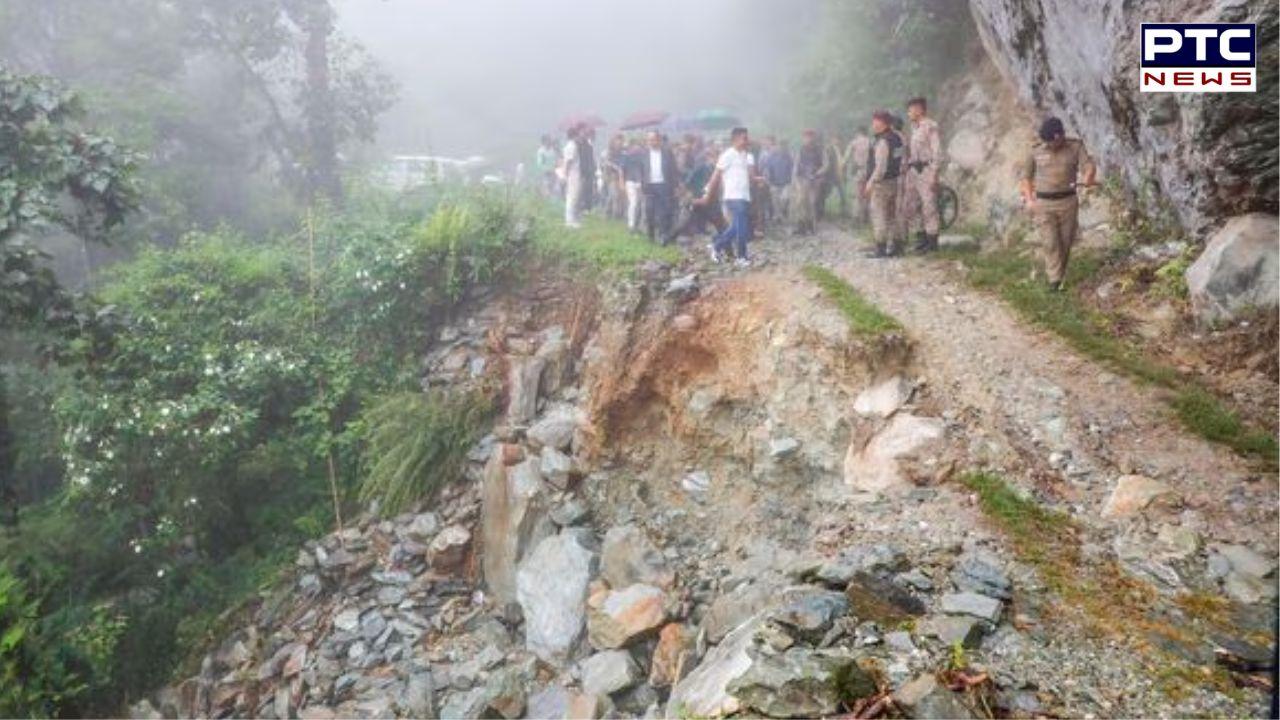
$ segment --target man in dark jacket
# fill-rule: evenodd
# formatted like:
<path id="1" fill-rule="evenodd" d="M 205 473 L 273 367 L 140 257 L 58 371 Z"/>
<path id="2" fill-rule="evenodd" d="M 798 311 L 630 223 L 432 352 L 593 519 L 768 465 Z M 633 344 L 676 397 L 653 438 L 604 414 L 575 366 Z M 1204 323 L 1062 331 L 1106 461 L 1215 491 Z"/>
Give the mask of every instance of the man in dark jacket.
<path id="1" fill-rule="evenodd" d="M 660 240 L 664 245 L 670 243 L 674 220 L 676 189 L 680 181 L 674 154 L 657 131 L 651 131 L 647 137 L 648 150 L 641 155 L 641 179 L 645 200 L 646 227 L 650 240 Z"/>

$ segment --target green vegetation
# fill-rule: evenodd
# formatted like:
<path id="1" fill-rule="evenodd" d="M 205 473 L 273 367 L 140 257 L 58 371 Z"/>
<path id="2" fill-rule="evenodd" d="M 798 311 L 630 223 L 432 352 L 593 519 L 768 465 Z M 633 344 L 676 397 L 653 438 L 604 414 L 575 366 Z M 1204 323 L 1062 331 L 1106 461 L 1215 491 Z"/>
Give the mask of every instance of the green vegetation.
<path id="1" fill-rule="evenodd" d="M 904 115 L 905 100 L 919 94 L 935 101 L 944 80 L 964 64 L 958 62 L 976 33 L 967 5 L 949 0 L 924 0 L 907 4 L 893 0 L 866 0 L 859 2 L 829 1 L 822 6 L 818 32 L 792 83 L 801 122 L 821 129 L 838 130 L 841 135 L 849 134 L 851 123 L 865 128 L 874 109 L 884 107 Z"/>
<path id="2" fill-rule="evenodd" d="M 1016 250 L 995 250 L 978 255 L 973 248 L 943 250 L 936 258 L 961 261 L 965 264 L 967 280 L 976 287 L 996 292 L 1026 319 L 1059 335 L 1079 352 L 1103 363 L 1115 371 L 1171 391 L 1170 402 L 1178 418 L 1187 429 L 1205 438 L 1228 446 L 1241 455 L 1255 460 L 1268 470 L 1276 467 L 1279 453 L 1276 438 L 1267 432 L 1246 426 L 1224 402 L 1194 380 L 1144 353 L 1141 348 L 1119 337 L 1110 319 L 1103 314 L 1088 307 L 1071 292 L 1055 292 L 1032 277 L 1036 265 L 1032 258 Z M 1069 268 L 1067 282 L 1068 288 L 1096 274 L 1102 266 L 1103 258 L 1095 253 L 1077 253 Z"/>
<path id="3" fill-rule="evenodd" d="M 401 392 L 383 398 L 364 414 L 368 440 L 364 456 L 367 470 L 359 492 L 363 500 L 380 500 L 384 512 L 391 514 L 401 512 L 420 499 L 431 496 L 439 486 L 460 472 L 466 453 L 481 434 L 484 423 L 492 412 L 492 399 L 482 393 L 471 394 L 436 391 L 429 395 L 418 392 Z"/>
<path id="4" fill-rule="evenodd" d="M 849 284 L 829 270 L 818 266 L 810 265 L 804 268 L 805 276 L 821 288 L 826 296 L 834 303 L 856 334 L 867 336 L 875 336 L 902 331 L 900 323 L 868 301 Z"/>
<path id="5" fill-rule="evenodd" d="M 231 230 L 192 234 L 173 249 L 145 249 L 135 260 L 115 267 L 97 294 L 111 309 L 112 324 L 100 335 L 62 343 L 58 381 L 46 387 L 54 408 L 53 459 L 65 483 L 49 500 L 21 508 L 14 528 L 0 535 L 0 553 L 27 596 L 39 604 L 38 635 L 55 656 L 67 655 L 90 634 L 95 611 L 115 623 L 99 634 L 101 662 L 92 673 L 77 669 L 75 691 L 42 691 L 22 714 L 112 714 L 120 700 L 168 680 L 184 657 L 208 638 L 216 617 L 275 578 L 301 541 L 330 530 L 342 506 L 378 498 L 383 508 L 400 508 L 421 500 L 458 471 L 460 455 L 485 417 L 486 404 L 478 398 L 426 396 L 417 391 L 422 350 L 477 286 L 515 278 L 529 247 L 514 236 L 514 207 L 503 198 L 481 193 L 453 194 L 397 211 L 395 204 L 369 200 L 368 211 L 313 215 L 291 237 L 251 240 Z"/>
<path id="6" fill-rule="evenodd" d="M 630 272 L 643 262 L 652 260 L 673 264 L 681 257 L 680 251 L 672 246 L 663 246 L 650 242 L 645 236 L 630 233 L 623 224 L 595 216 L 584 217 L 580 229 L 569 229 L 543 204 L 536 220 L 534 243 L 535 249 L 542 258 L 559 263 L 565 262 L 593 272 L 606 273 Z"/>
<path id="7" fill-rule="evenodd" d="M 1076 560 L 1076 542 L 1070 520 L 1065 516 L 1049 511 L 1033 500 L 1018 493 L 1001 478 L 991 473 L 975 472 L 961 476 L 961 482 L 978 496 L 980 506 L 984 513 L 1008 538 L 1013 548 L 1022 560 L 1036 567 L 1052 588 L 1061 589 L 1072 584 L 1071 572 Z"/>
<path id="8" fill-rule="evenodd" d="M 90 691 L 101 687 L 107 679 L 110 654 L 123 623 L 122 619 L 111 615 L 105 607 L 89 608 L 78 621 L 75 632 L 62 641 L 40 618 L 40 603 L 26 594 L 23 583 L 4 566 L 0 566 L 0 716 L 53 715 L 59 707 Z"/>

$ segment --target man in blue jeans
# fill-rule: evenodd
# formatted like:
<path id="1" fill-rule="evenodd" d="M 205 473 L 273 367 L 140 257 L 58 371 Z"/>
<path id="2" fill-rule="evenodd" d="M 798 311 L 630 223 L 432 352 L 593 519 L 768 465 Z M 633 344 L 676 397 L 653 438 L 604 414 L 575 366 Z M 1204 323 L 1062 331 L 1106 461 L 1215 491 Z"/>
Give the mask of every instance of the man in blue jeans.
<path id="1" fill-rule="evenodd" d="M 730 132 L 731 147 L 722 152 L 716 163 L 715 170 L 707 185 L 707 190 L 697 202 L 703 205 L 710 201 L 711 191 L 718 185 L 722 186 L 722 203 L 730 221 L 727 227 L 716 234 L 712 243 L 708 247 L 713 262 L 720 263 L 727 257 L 727 251 L 733 250 L 736 254 L 735 264 L 740 267 L 749 267 L 747 245 L 752 233 L 750 221 L 750 193 L 751 183 L 756 174 L 754 157 L 748 152 L 748 130 L 744 127 L 736 127 Z"/>

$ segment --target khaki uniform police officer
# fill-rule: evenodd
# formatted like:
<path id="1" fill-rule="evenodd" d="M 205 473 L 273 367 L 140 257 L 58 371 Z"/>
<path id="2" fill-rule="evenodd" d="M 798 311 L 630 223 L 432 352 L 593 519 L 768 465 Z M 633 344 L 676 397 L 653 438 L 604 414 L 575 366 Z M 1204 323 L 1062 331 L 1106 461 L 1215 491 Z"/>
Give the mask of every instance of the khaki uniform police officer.
<path id="1" fill-rule="evenodd" d="M 1061 120 L 1051 116 L 1043 122 L 1039 131 L 1041 142 L 1035 144 L 1024 161 L 1019 189 L 1026 206 L 1032 213 L 1040 244 L 1046 273 L 1051 287 L 1056 290 L 1062 286 L 1072 245 L 1076 242 L 1078 233 L 1078 206 L 1077 187 L 1086 188 L 1095 185 L 1096 166 L 1088 154 L 1082 141 L 1075 138 L 1067 138 Z"/>

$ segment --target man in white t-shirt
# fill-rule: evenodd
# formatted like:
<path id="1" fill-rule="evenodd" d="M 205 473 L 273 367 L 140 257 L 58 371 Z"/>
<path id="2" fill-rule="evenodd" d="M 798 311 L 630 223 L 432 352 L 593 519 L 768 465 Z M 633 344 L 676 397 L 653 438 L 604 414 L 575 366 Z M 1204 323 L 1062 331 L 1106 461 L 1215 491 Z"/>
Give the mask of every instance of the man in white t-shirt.
<path id="1" fill-rule="evenodd" d="M 749 139 L 746 127 L 736 127 L 730 132 L 731 147 L 721 153 L 716 163 L 715 170 L 707 184 L 707 191 L 698 202 L 707 203 L 717 183 L 722 184 L 722 202 L 725 212 L 729 217 L 729 225 L 715 236 L 708 248 L 713 261 L 718 263 L 724 260 L 727 250 L 733 251 L 737 256 L 736 265 L 749 266 L 747 245 L 752 233 L 750 219 L 751 182 L 756 175 L 754 158 L 748 150 Z"/>

